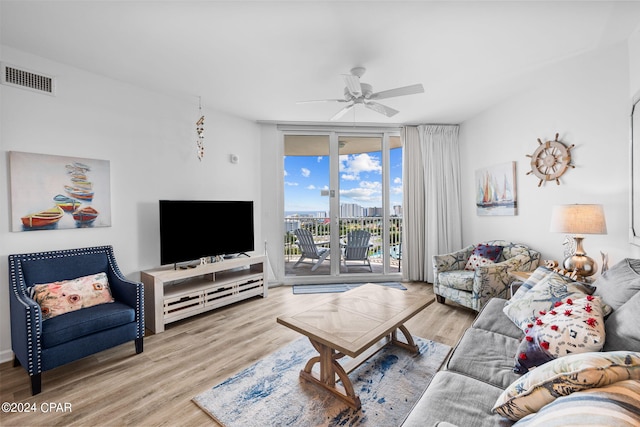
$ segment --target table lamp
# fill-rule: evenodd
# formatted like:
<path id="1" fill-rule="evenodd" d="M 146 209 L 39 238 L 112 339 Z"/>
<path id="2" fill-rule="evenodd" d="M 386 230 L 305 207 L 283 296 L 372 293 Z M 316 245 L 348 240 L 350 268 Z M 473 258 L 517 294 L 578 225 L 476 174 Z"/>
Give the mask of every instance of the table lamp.
<path id="1" fill-rule="evenodd" d="M 587 277 L 596 273 L 597 269 L 597 263 L 591 258 L 587 256 L 583 248 L 583 234 L 607 234 L 604 212 L 602 205 L 596 204 L 573 204 L 571 205 L 559 205 L 552 208 L 551 226 L 549 231 L 554 232 L 573 234 L 576 244 L 576 249 L 575 254 L 566 258 L 563 263 L 564 269 L 575 272 L 579 277 Z"/>

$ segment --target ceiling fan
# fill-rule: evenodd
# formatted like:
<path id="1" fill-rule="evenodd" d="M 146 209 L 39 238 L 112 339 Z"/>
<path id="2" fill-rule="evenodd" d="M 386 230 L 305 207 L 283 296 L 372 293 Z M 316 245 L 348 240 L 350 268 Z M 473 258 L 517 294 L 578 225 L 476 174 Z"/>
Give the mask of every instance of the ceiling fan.
<path id="1" fill-rule="evenodd" d="M 400 96 L 410 95 L 424 92 L 423 84 L 416 84 L 378 92 L 373 92 L 372 85 L 359 81 L 366 70 L 364 67 L 355 67 L 350 70 L 350 74 L 342 74 L 346 86 L 344 89 L 344 98 L 303 101 L 297 103 L 333 102 L 350 103 L 335 114 L 330 120 L 333 121 L 338 119 L 352 109 L 358 104 L 362 104 L 367 108 L 389 117 L 391 117 L 398 113 L 399 111 L 375 101 Z"/>

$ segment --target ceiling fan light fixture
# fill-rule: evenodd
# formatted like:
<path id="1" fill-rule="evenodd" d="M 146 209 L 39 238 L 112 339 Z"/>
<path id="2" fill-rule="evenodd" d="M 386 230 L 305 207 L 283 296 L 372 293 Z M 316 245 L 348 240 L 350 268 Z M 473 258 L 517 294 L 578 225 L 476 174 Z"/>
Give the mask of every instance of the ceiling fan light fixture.
<path id="1" fill-rule="evenodd" d="M 343 75 L 343 76 L 347 91 L 354 97 L 358 97 L 362 95 L 362 90 L 360 82 L 359 77 L 352 75 L 347 75 Z"/>
<path id="2" fill-rule="evenodd" d="M 369 84 L 360 82 L 360 79 L 366 70 L 364 67 L 355 67 L 350 70 L 350 74 L 341 74 L 345 83 L 344 94 L 344 99 L 331 99 L 311 101 L 306 102 L 346 102 L 350 103 L 329 119 L 331 121 L 337 120 L 352 109 L 354 109 L 356 104 L 360 104 L 371 110 L 389 117 L 396 115 L 399 111 L 387 106 L 374 101 L 375 100 L 402 96 L 416 94 L 425 92 L 422 84 L 418 84 L 377 92 L 373 92 L 373 87 Z"/>

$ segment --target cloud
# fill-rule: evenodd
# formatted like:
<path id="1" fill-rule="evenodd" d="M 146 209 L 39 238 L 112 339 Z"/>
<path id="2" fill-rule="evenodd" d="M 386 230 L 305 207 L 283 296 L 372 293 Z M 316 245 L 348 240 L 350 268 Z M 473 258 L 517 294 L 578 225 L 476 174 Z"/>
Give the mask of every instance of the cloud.
<path id="1" fill-rule="evenodd" d="M 309 169 L 305 168 L 301 168 L 301 173 L 303 177 L 309 177 L 311 175 L 311 171 Z"/>
<path id="2" fill-rule="evenodd" d="M 382 186 L 380 182 L 363 181 L 359 183 L 359 187 L 341 190 L 340 193 L 341 198 L 346 198 L 363 203 L 380 203 L 382 199 Z"/>
<path id="3" fill-rule="evenodd" d="M 402 178 L 398 177 L 397 177 L 393 179 L 393 184 L 402 185 Z"/>
<path id="4" fill-rule="evenodd" d="M 300 185 L 296 182 L 286 181 L 283 183 L 287 186 L 297 186 Z"/>
<path id="5" fill-rule="evenodd" d="M 305 188 L 309 190 L 314 190 L 316 189 L 315 185 L 312 184 L 308 186 Z"/>
<path id="6" fill-rule="evenodd" d="M 317 158 L 317 162 L 319 163 L 323 160 L 323 156 L 318 156 Z"/>
<path id="7" fill-rule="evenodd" d="M 355 155 L 340 156 L 340 171 L 344 172 L 343 177 L 348 176 L 350 180 L 358 180 L 361 173 L 371 172 L 380 174 L 382 171 L 382 167 L 379 158 L 371 156 L 367 153 L 363 153 Z"/>

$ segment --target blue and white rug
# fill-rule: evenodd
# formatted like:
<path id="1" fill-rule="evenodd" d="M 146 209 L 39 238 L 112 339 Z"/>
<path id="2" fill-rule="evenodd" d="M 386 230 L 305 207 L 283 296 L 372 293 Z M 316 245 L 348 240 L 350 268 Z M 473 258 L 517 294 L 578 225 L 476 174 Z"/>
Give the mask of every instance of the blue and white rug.
<path id="1" fill-rule="evenodd" d="M 400 426 L 448 355 L 451 347 L 436 342 L 414 337 L 420 349 L 419 354 L 413 354 L 401 348 L 391 345 L 387 346 L 348 375 L 363 406 L 360 410 L 352 409 L 328 391 L 299 378 L 299 374 L 308 359 L 318 354 L 306 338 L 300 338 L 209 390 L 195 397 L 193 401 L 213 418 L 226 427 L 311 426 Z"/>
<path id="2" fill-rule="evenodd" d="M 320 284 L 298 285 L 293 285 L 293 294 L 305 294 L 328 293 L 335 293 L 344 292 L 366 284 L 367 283 L 342 283 L 338 284 Z M 390 287 L 397 289 L 405 290 L 408 289 L 398 282 L 385 282 L 381 283 L 373 283 L 381 286 Z"/>

